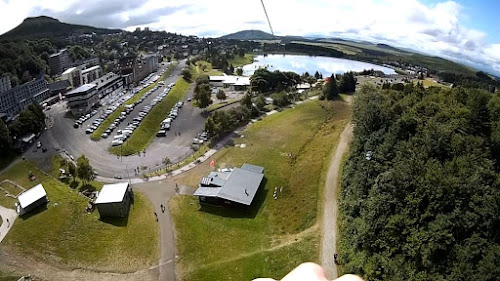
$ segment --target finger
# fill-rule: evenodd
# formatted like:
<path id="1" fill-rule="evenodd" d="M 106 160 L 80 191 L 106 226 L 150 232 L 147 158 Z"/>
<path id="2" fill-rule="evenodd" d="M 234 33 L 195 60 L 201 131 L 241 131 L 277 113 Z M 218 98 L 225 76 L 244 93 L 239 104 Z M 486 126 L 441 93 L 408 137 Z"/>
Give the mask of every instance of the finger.
<path id="1" fill-rule="evenodd" d="M 334 280 L 335 281 L 363 281 L 363 279 L 356 275 L 350 274 L 346 274 Z"/>
<path id="2" fill-rule="evenodd" d="M 304 263 L 300 265 L 293 270 L 282 279 L 282 281 L 300 281 L 304 280 L 313 281 L 327 281 L 325 273 L 322 267 L 312 262 L 307 262 L 309 263 Z"/>

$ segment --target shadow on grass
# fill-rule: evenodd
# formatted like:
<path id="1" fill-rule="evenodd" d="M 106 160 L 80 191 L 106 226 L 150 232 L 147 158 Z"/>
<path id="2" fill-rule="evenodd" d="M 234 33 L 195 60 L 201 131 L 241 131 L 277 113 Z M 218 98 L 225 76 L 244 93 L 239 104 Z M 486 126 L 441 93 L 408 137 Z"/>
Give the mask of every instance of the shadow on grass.
<path id="1" fill-rule="evenodd" d="M 245 218 L 254 219 L 257 215 L 261 209 L 267 197 L 269 190 L 264 188 L 267 182 L 265 176 L 258 191 L 254 198 L 253 203 L 249 206 L 237 205 L 227 206 L 218 206 L 212 205 L 200 204 L 200 211 L 209 213 L 220 216 L 232 218 Z"/>
<path id="2" fill-rule="evenodd" d="M 18 217 L 24 220 L 22 221 L 27 220 L 32 217 L 42 213 L 48 209 L 48 204 L 50 204 L 50 201 L 49 203 L 45 203 L 41 205 L 34 208 L 33 210 L 29 211 L 21 216 Z"/>
<path id="3" fill-rule="evenodd" d="M 127 215 L 127 216 L 123 218 L 119 217 L 101 217 L 100 220 L 105 223 L 113 225 L 119 227 L 125 227 L 128 225 L 129 215 Z"/>

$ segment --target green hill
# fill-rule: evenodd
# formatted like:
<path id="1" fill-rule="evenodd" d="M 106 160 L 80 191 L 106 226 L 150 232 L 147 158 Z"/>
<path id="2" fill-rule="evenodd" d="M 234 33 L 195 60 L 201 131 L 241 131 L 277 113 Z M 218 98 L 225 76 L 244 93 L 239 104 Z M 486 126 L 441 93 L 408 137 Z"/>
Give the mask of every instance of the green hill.
<path id="1" fill-rule="evenodd" d="M 269 33 L 264 32 L 260 30 L 244 30 L 242 31 L 241 31 L 225 35 L 220 37 L 222 39 L 226 39 L 247 40 L 271 40 L 279 38 L 277 35 L 276 37 Z"/>
<path id="2" fill-rule="evenodd" d="M 37 17 L 33 17 L 27 18 L 19 25 L 13 29 L 1 35 L 0 36 L 0 40 L 5 41 L 28 39 L 63 37 L 74 35 L 93 33 L 100 34 L 108 34 L 120 32 L 122 31 L 118 29 L 113 29 L 99 28 L 88 26 L 71 24 L 60 22 L 59 20 L 45 16 L 41 16 Z"/>

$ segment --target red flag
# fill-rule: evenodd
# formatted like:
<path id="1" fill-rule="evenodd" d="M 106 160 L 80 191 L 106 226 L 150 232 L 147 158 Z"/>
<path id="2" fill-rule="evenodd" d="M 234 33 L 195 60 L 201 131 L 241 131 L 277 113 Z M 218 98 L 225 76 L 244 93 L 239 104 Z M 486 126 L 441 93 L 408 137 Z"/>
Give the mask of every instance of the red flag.
<path id="1" fill-rule="evenodd" d="M 214 167 L 215 165 L 215 160 L 212 160 L 210 163 L 210 167 Z"/>

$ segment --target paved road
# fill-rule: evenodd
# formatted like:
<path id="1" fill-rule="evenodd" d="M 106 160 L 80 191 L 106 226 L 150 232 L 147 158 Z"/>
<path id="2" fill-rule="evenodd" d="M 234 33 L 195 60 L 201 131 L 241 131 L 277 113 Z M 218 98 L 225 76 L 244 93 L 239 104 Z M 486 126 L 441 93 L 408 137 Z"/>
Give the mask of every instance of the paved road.
<path id="1" fill-rule="evenodd" d="M 337 229 L 338 201 L 337 197 L 339 189 L 338 185 L 339 179 L 339 174 L 343 155 L 347 152 L 353 136 L 353 128 L 351 124 L 348 124 L 344 129 L 340 136 L 339 142 L 333 155 L 331 161 L 327 176 L 325 187 L 325 200 L 322 230 L 321 255 L 321 263 L 325 270 L 328 278 L 333 279 L 338 277 L 337 267 L 334 261 L 334 253 L 336 253 Z"/>
<path id="2" fill-rule="evenodd" d="M 141 156 L 136 155 L 120 158 L 107 152 L 111 142 L 110 138 L 101 140 L 97 142 L 91 140 L 83 128 L 73 129 L 73 120 L 64 117 L 65 103 L 57 103 L 49 112 L 54 118 L 54 126 L 43 134 L 39 141 L 47 145 L 49 155 L 65 150 L 76 159 L 84 153 L 90 160 L 91 164 L 100 176 L 109 177 L 120 175 L 124 178 L 135 177 L 134 168 L 146 166 L 149 170 L 161 164 L 163 158 L 167 157 L 174 162 L 182 159 L 193 153 L 190 146 L 193 138 L 202 131 L 205 118 L 201 116 L 199 108 L 192 107 L 188 102 L 180 110 L 178 118 L 174 122 L 170 132 L 163 138 L 155 138 L 146 151 L 146 155 L 141 153 Z M 129 115 L 127 120 L 120 124 L 120 128 L 126 127 L 127 122 L 131 121 L 141 109 L 143 104 L 147 104 L 163 90 L 162 88 L 155 93 L 151 95 Z M 185 65 L 185 60 L 182 60 L 170 76 L 165 80 L 166 84 L 174 82 L 180 77 L 182 69 Z M 27 157 L 39 164 L 44 156 L 41 151 L 33 152 L 33 148 Z M 185 97 L 191 97 L 193 93 L 192 86 Z M 88 121 L 84 123 L 85 127 L 93 121 Z M 181 132 L 180 136 L 176 136 L 173 132 Z"/>
<path id="3" fill-rule="evenodd" d="M 0 227 L 0 242 L 2 242 L 4 238 L 13 225 L 17 217 L 17 214 L 15 210 L 6 208 L 0 206 L 0 216 L 2 220 L 3 221 L 1 226 Z"/>

